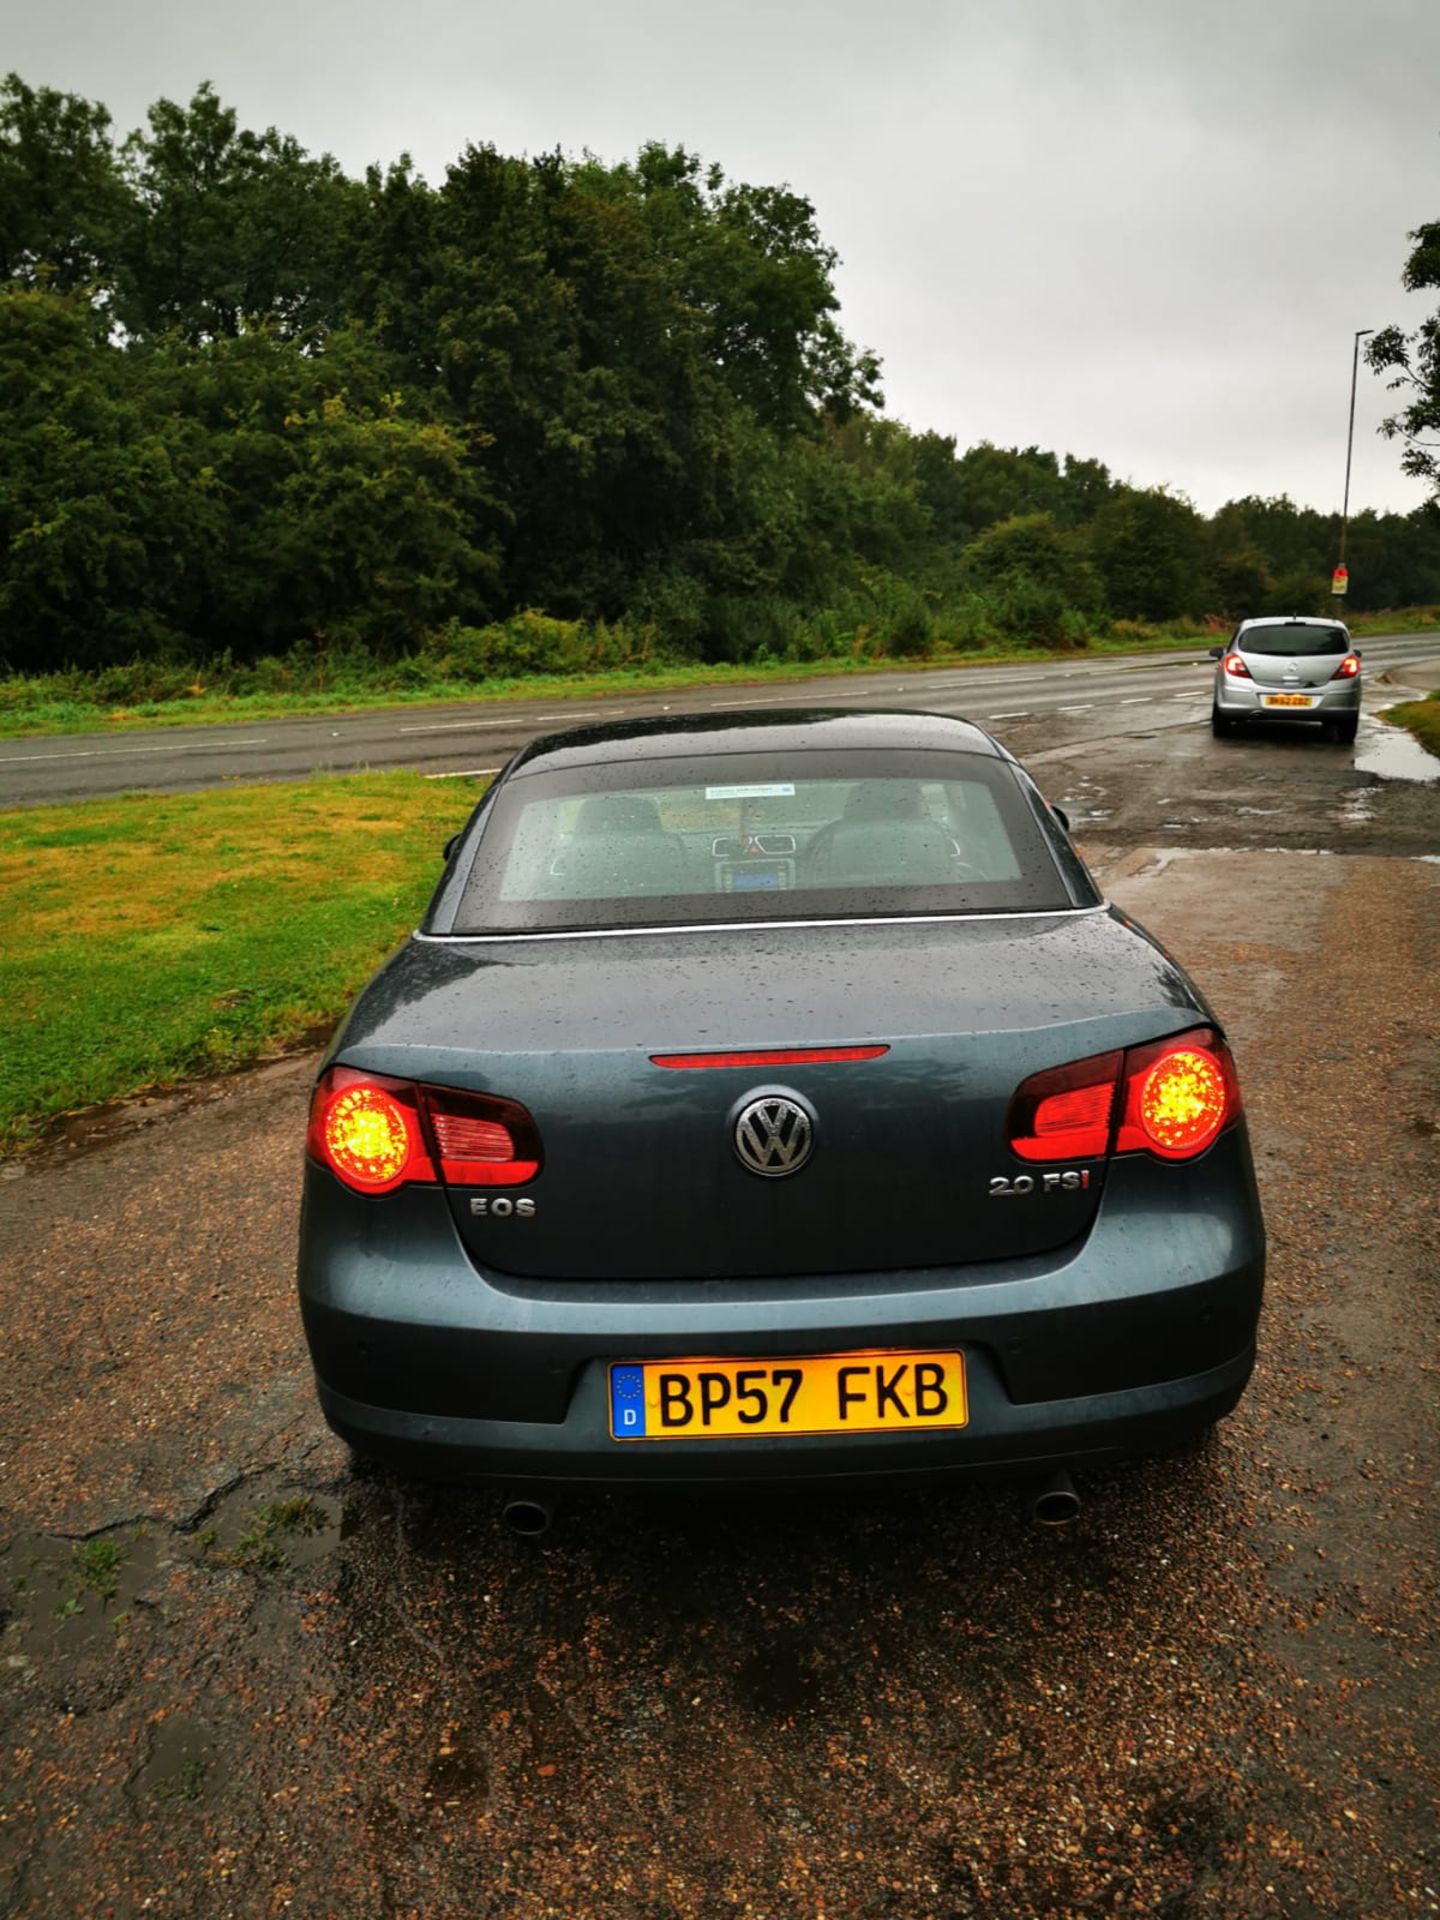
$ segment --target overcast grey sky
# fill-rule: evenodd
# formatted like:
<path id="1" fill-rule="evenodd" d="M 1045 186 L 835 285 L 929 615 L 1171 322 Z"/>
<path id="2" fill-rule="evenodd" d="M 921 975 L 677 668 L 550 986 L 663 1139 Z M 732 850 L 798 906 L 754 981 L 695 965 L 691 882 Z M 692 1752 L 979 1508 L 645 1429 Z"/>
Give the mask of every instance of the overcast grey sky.
<path id="1" fill-rule="evenodd" d="M 916 427 L 1103 458 L 1124 479 L 1182 489 L 1207 511 L 1232 495 L 1281 493 L 1328 510 L 1340 505 L 1352 335 L 1357 327 L 1417 323 L 1437 296 L 1405 296 L 1398 285 L 1409 230 L 1440 215 L 1440 0 L 912 0 L 658 5 L 652 0 L 232 0 L 0 0 L 0 68 L 105 101 L 123 133 L 160 94 L 184 99 L 207 77 L 249 125 L 275 124 L 354 170 L 408 150 L 432 180 L 470 139 L 515 152 L 562 148 L 622 158 L 650 138 L 688 145 L 743 179 L 789 183 L 815 201 L 822 231 L 840 256 L 845 331 L 883 357 L 888 410 Z M 1425 492 L 1400 474 L 1398 447 L 1374 435 L 1388 395 L 1362 364 L 1351 506 L 1410 508 Z"/>

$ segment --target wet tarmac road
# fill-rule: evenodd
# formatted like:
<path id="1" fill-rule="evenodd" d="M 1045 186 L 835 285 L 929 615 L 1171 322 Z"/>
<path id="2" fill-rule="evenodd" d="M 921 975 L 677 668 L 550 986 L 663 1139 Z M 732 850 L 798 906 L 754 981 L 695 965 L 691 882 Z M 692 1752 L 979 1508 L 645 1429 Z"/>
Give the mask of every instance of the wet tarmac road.
<path id="1" fill-rule="evenodd" d="M 415 707 L 189 728 L 171 727 L 102 735 L 0 740 L 0 806 L 47 803 L 128 791 L 200 788 L 236 781 L 290 780 L 352 768 L 416 767 L 440 779 L 492 774 L 509 755 L 539 733 L 583 723 L 728 708 L 757 711 L 799 705 L 902 706 L 963 715 L 985 726 L 1008 744 L 1038 728 L 1082 741 L 1189 725 L 1208 711 L 1212 670 L 1202 648 L 1175 653 L 882 673 L 798 682 L 692 688 L 595 700 L 490 702 L 448 707 Z M 1385 704 L 1380 676 L 1437 654 L 1434 633 L 1366 637 L 1363 647 L 1369 704 Z"/>
<path id="2" fill-rule="evenodd" d="M 1440 790 L 1361 779 L 1348 750 L 1279 736 L 1214 743 L 1202 723 L 1090 752 L 1076 714 L 1029 749 L 1108 888 L 1194 970 L 1232 1031 L 1246 1091 L 1273 1248 L 1261 1364 L 1241 1410 L 1203 1447 L 1087 1477 L 1080 1521 L 1059 1534 L 1028 1527 L 1023 1486 L 660 1504 L 592 1497 L 537 1546 L 502 1533 L 493 1495 L 422 1489 L 352 1466 L 316 1417 L 291 1296 L 297 1149 L 312 1055 L 140 1112 L 108 1138 L 0 1181 L 0 1621 L 0 1915 L 419 1916 L 970 1920 L 970 1916 L 1389 1916 L 1440 1912 L 1435 1464 L 1440 877 Z"/>

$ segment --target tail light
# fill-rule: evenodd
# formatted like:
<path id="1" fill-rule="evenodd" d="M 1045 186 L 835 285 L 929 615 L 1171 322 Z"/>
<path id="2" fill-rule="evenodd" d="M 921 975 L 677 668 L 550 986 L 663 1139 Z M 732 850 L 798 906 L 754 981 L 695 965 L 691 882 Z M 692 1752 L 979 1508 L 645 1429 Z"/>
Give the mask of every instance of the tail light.
<path id="1" fill-rule="evenodd" d="M 1357 676 L 1361 669 L 1360 657 L 1352 653 L 1346 656 L 1340 663 L 1331 679 L 1353 678 Z"/>
<path id="2" fill-rule="evenodd" d="M 1115 1093 L 1123 1056 L 1113 1052 L 1035 1075 L 1024 1082 L 1012 1100 L 1008 1122 L 1010 1145 L 1019 1157 L 1032 1161 L 1102 1158 L 1109 1149 Z"/>
<path id="3" fill-rule="evenodd" d="M 378 1196 L 406 1184 L 445 1184 L 469 1186 L 512 1186 L 527 1183 L 539 1170 L 542 1160 L 538 1131 L 529 1112 L 518 1103 L 503 1098 L 422 1085 L 336 1066 L 321 1077 L 312 1098 L 307 1136 L 307 1154 L 357 1192 Z"/>
<path id="4" fill-rule="evenodd" d="M 1102 1158 L 1109 1154 L 1144 1152 L 1165 1160 L 1187 1160 L 1201 1155 L 1243 1110 L 1237 1078 L 1228 1046 L 1213 1029 L 1202 1029 L 1126 1051 L 1104 1054 L 1034 1075 L 1022 1083 L 1012 1100 L 1007 1121 L 1009 1144 L 1019 1158 L 1036 1163 Z"/>
<path id="5" fill-rule="evenodd" d="M 1242 1110 L 1237 1075 L 1227 1046 L 1211 1029 L 1203 1030 L 1126 1052 L 1124 1075 L 1124 1101 L 1113 1150 L 1117 1153 L 1144 1151 L 1166 1160 L 1187 1160 L 1203 1153 Z"/>
<path id="6" fill-rule="evenodd" d="M 1233 652 L 1227 652 L 1223 657 L 1222 663 L 1223 669 L 1230 677 L 1243 678 L 1248 678 L 1252 677 L 1249 669 L 1240 655 Z"/>

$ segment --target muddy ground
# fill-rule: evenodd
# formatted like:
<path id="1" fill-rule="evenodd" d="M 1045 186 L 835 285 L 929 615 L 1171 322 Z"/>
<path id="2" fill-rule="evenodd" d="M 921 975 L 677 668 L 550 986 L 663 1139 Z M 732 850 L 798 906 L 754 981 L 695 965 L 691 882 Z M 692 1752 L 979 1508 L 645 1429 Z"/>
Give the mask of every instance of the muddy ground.
<path id="1" fill-rule="evenodd" d="M 0 1915 L 403 1916 L 970 1920 L 970 1916 L 1341 1916 L 1355 1920 L 1440 1912 L 1440 1767 L 1435 1498 L 1440 877 L 1437 793 L 1359 783 L 1341 750 L 1248 742 L 1237 755 L 1190 732 L 1051 766 L 1105 883 L 1200 979 L 1232 1033 L 1245 1085 L 1272 1246 L 1261 1364 L 1242 1408 L 1204 1445 L 1087 1477 L 1081 1519 L 1063 1532 L 1032 1529 L 1014 1483 L 921 1494 L 654 1502 L 592 1496 L 538 1546 L 504 1534 L 492 1494 L 426 1490 L 351 1464 L 315 1411 L 290 1287 L 308 1055 L 148 1111 L 85 1150 L 61 1148 L 0 1181 Z"/>

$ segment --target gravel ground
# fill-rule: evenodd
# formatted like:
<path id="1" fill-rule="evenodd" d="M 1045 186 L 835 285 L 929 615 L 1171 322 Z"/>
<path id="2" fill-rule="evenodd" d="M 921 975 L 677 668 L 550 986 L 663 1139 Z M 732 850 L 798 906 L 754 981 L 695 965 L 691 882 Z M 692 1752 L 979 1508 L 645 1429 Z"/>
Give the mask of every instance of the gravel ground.
<path id="1" fill-rule="evenodd" d="M 1375 1919 L 1440 1912 L 1434 1495 L 1436 1351 L 1440 867 L 1409 859 L 1091 847 L 1112 890 L 1195 971 L 1233 1032 L 1248 1098 L 1273 1249 L 1261 1362 L 1242 1408 L 1204 1445 L 1088 1478 L 1081 1520 L 1057 1534 L 1027 1527 L 1021 1489 L 657 1504 L 593 1497 L 537 1548 L 501 1533 L 492 1496 L 420 1490 L 349 1464 L 315 1414 L 289 1288 L 307 1058 L 150 1111 L 147 1124 L 0 1184 L 0 1546 L 0 1914 L 351 1917 L 355 1920 L 728 1919 L 1137 1915 Z"/>

